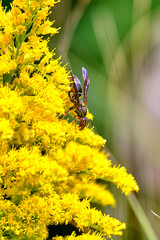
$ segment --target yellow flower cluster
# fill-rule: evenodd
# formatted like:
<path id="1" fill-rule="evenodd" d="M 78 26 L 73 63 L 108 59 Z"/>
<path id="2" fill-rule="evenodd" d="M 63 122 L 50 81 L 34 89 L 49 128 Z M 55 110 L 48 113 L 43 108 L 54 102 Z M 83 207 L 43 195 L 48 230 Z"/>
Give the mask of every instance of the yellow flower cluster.
<path id="1" fill-rule="evenodd" d="M 59 118 L 71 105 L 67 95 L 70 88 L 70 81 L 66 68 L 62 66 L 59 59 L 54 59 L 54 53 L 49 51 L 48 41 L 43 38 L 44 34 L 55 34 L 58 30 L 54 28 L 48 18 L 50 10 L 58 1 L 52 0 L 14 0 L 8 13 L 0 4 L 0 105 L 0 230 L 0 239 L 4 240 L 11 239 L 33 239 L 37 240 L 48 239 L 48 225 L 72 224 L 83 233 L 78 237 L 74 232 L 69 236 L 64 237 L 53 235 L 53 239 L 62 240 L 104 239 L 113 235 L 121 235 L 126 225 L 108 215 L 103 215 L 101 211 L 91 207 L 91 200 L 104 206 L 115 205 L 115 199 L 106 186 L 97 183 L 98 179 L 104 182 L 112 182 L 127 195 L 132 191 L 138 191 L 138 186 L 132 175 L 127 173 L 125 167 L 113 166 L 108 156 L 103 150 L 106 141 L 87 127 L 82 130 L 75 126 L 75 122 L 69 122 L 68 120 Z"/>

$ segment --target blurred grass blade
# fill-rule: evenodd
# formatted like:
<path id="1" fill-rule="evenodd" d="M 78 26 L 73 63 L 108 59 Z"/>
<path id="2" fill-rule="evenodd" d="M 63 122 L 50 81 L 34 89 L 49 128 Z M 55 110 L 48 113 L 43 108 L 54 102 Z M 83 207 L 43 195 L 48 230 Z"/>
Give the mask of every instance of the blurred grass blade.
<path id="1" fill-rule="evenodd" d="M 131 195 L 127 197 L 127 199 L 134 212 L 134 213 L 140 224 L 146 236 L 146 239 L 151 240 L 158 240 L 158 238 L 155 233 L 143 210 L 139 202 L 133 193 Z"/>
<path id="2" fill-rule="evenodd" d="M 72 10 L 70 12 L 63 28 L 63 32 L 61 35 L 61 37 L 56 47 L 59 54 L 60 55 L 62 55 L 63 61 L 64 62 L 69 62 L 68 55 L 69 47 L 70 49 L 72 39 L 79 23 L 88 5 L 90 4 L 91 0 L 79 0 Z"/>
<path id="3" fill-rule="evenodd" d="M 123 48 L 123 46 L 120 40 L 117 27 L 115 21 L 114 17 L 112 13 L 106 10 L 103 13 L 103 11 L 99 13 L 96 12 L 92 17 L 92 22 L 94 31 L 101 54 L 103 61 L 105 67 L 106 73 L 109 77 L 109 79 L 114 81 L 115 82 L 123 80 L 123 71 L 125 68 L 125 71 L 129 71 L 129 69 L 126 54 Z"/>

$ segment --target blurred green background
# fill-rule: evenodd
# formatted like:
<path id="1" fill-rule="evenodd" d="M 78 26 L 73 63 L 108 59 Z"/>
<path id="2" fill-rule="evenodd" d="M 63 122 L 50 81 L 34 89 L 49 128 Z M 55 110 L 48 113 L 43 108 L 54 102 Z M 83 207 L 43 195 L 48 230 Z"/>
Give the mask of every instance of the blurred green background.
<path id="1" fill-rule="evenodd" d="M 127 228 L 122 237 L 116 237 L 113 239 L 130 240 L 154 240 L 160 238 L 160 219 L 151 212 L 152 210 L 160 216 L 160 0 L 61 0 L 61 3 L 56 5 L 50 18 L 56 21 L 53 26 L 61 27 L 60 33 L 52 37 L 50 43 L 50 49 L 56 48 L 57 57 L 61 55 L 63 64 L 69 63 L 67 68 L 71 67 L 74 73 L 82 81 L 81 71 L 83 66 L 87 68 L 90 79 L 90 83 L 88 101 L 88 109 L 93 113 L 95 130 L 97 132 L 107 140 L 106 148 L 112 153 L 111 157 L 113 161 L 126 167 L 128 172 L 132 173 L 139 184 L 140 190 L 137 194 L 133 194 L 129 197 L 125 197 L 120 191 L 111 186 L 118 204 L 115 209 L 110 208 L 104 209 L 104 212 L 127 223 Z M 7 0 L 2 3 L 7 4 Z"/>
<path id="2" fill-rule="evenodd" d="M 61 27 L 60 33 L 51 39 L 50 46 L 52 49 L 56 47 L 57 56 L 61 55 L 63 64 L 68 63 L 68 67 L 71 67 L 74 73 L 82 81 L 81 70 L 83 66 L 87 68 L 90 79 L 90 84 L 88 100 L 88 107 L 94 116 L 94 125 L 97 132 L 107 140 L 107 148 L 111 151 L 113 160 L 126 167 L 128 172 L 132 173 L 140 186 L 140 190 L 138 194 L 134 194 L 127 198 L 120 192 L 113 188 L 114 194 L 117 200 L 117 205 L 115 209 L 108 208 L 103 211 L 127 223 L 127 228 L 123 236 L 115 239 L 134 240 L 148 239 L 152 240 L 160 238 L 160 219 L 151 212 L 152 210 L 160 216 L 160 1 L 156 0 L 84 0 L 61 0 L 61 3 L 56 5 L 50 18 L 56 20 L 54 26 Z"/>

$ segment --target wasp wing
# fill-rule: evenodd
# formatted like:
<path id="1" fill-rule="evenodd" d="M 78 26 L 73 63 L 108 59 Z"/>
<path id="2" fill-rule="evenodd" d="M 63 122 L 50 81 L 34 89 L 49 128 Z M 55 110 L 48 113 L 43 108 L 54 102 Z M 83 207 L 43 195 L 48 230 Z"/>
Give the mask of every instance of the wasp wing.
<path id="1" fill-rule="evenodd" d="M 83 93 L 84 95 L 83 96 L 83 100 L 86 107 L 87 107 L 88 94 L 88 90 L 90 81 L 89 79 L 87 70 L 83 67 L 82 68 L 82 73 L 84 85 Z"/>
<path id="2" fill-rule="evenodd" d="M 71 87 L 73 95 L 74 101 L 75 102 L 76 102 L 78 108 L 80 109 L 80 102 L 79 98 L 81 97 L 82 92 L 82 88 L 81 84 L 79 80 L 76 76 L 72 74 L 72 70 L 71 73 L 71 80 L 70 78 L 71 83 Z"/>

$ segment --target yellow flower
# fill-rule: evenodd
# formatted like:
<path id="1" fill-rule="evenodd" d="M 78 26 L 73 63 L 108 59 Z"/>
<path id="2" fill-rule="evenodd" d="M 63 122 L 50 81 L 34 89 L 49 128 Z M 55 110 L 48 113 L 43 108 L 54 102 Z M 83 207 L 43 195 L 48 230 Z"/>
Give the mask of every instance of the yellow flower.
<path id="1" fill-rule="evenodd" d="M 13 59 L 12 58 L 12 54 L 7 50 L 5 48 L 3 52 L 2 50 L 2 55 L 0 57 L 0 75 L 2 75 L 8 73 L 13 70 L 17 67 L 16 61 Z M 4 42 L 4 39 L 3 40 Z"/>
<path id="2" fill-rule="evenodd" d="M 14 132 L 11 126 L 11 125 L 10 121 L 4 118 L 1 118 L 0 121 L 0 136 L 2 140 L 5 139 L 9 139 L 13 136 L 13 132 Z"/>
<path id="3" fill-rule="evenodd" d="M 25 111 L 23 103 L 19 92 L 15 90 L 13 92 L 9 86 L 3 87 L 1 84 L 0 89 L 0 116 L 8 116 L 8 118 L 14 118 L 21 114 Z"/>
<path id="4" fill-rule="evenodd" d="M 103 206 L 105 206 L 110 205 L 115 206 L 115 200 L 113 196 L 110 191 L 106 189 L 106 186 L 99 184 L 90 181 L 87 183 L 82 184 L 82 180 L 80 183 L 76 185 L 76 189 L 77 188 L 80 193 L 81 191 L 81 195 L 84 199 L 84 197 L 91 198 L 91 201 L 99 204 Z"/>
<path id="5" fill-rule="evenodd" d="M 61 237 L 55 237 L 51 239 L 56 240 L 87 240 L 85 239 L 90 240 L 103 240 L 107 238 L 104 238 L 102 234 L 96 233 L 89 233 L 83 234 L 79 236 L 76 236 L 76 235 L 73 231 L 72 235 L 64 237 L 65 238 Z"/>
<path id="6" fill-rule="evenodd" d="M 1 157 L 0 166 L 0 239 L 33 239 L 40 240 L 48 238 L 48 226 L 66 224 L 72 224 L 83 233 L 79 237 L 73 233 L 69 236 L 64 237 L 60 236 L 52 238 L 58 240 L 62 239 L 71 240 L 95 239 L 99 240 L 109 238 L 115 235 L 121 235 L 126 226 L 118 220 L 102 213 L 96 209 L 91 207 L 91 201 L 103 205 L 115 205 L 115 199 L 106 186 L 107 182 L 111 182 L 121 189 L 126 195 L 133 191 L 138 191 L 138 186 L 132 175 L 127 173 L 125 167 L 114 166 L 109 159 L 108 155 L 102 150 L 105 146 L 106 140 L 87 127 L 81 131 L 75 121 L 69 122 L 67 118 L 59 118 L 73 105 L 67 95 L 70 88 L 70 78 L 65 66 L 61 65 L 60 58 L 55 59 L 54 52 L 50 52 L 48 46 L 48 40 L 44 40 L 42 35 L 47 34 L 51 35 L 57 32 L 48 18 L 51 8 L 59 1 L 49 0 L 14 0 L 11 5 L 11 10 L 6 12 L 0 4 L 0 22 L 1 26 L 0 37 L 0 78 L 1 82 L 0 89 L 0 153 Z M 92 114 L 88 112 L 87 118 L 93 119 Z M 105 185 L 98 184 L 102 179 Z M 76 112 L 72 111 L 73 118 Z"/>

